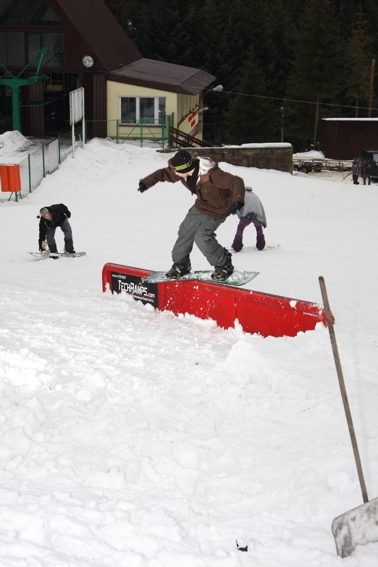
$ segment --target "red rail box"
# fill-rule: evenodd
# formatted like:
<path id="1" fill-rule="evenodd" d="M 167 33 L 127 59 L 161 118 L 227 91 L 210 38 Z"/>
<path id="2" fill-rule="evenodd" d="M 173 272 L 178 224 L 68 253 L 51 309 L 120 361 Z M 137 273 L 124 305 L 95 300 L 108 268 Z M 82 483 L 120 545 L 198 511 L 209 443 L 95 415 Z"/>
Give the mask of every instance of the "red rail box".
<path id="1" fill-rule="evenodd" d="M 320 322 L 326 326 L 326 317 L 323 307 L 315 303 L 233 287 L 216 282 L 207 282 L 192 280 L 187 280 L 150 283 L 142 280 L 152 271 L 118 264 L 107 263 L 103 268 L 102 275 L 103 292 L 109 290 L 113 293 L 127 293 L 137 299 L 150 304 L 159 310 L 168 310 L 177 315 L 188 313 L 203 319 L 213 319 L 220 328 L 234 327 L 237 320 L 244 331 L 253 334 L 278 337 L 287 336 L 295 336 L 300 332 L 311 330 Z"/>

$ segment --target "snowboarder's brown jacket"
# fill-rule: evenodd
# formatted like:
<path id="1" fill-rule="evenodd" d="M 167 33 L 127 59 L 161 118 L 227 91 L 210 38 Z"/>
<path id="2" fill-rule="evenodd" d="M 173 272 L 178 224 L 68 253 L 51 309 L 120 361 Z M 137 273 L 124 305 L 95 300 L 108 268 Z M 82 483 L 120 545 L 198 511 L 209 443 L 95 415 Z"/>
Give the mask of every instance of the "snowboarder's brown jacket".
<path id="1" fill-rule="evenodd" d="M 245 188 L 243 180 L 239 177 L 223 171 L 218 166 L 217 162 L 209 158 L 203 157 L 192 160 L 198 162 L 197 169 L 197 177 L 195 181 L 195 186 L 191 187 L 191 178 L 184 179 L 176 174 L 174 170 L 168 167 L 158 170 L 141 180 L 145 184 L 148 189 L 159 182 L 169 182 L 173 183 L 181 181 L 186 188 L 196 195 L 195 207 L 203 214 L 220 219 L 226 218 L 230 213 L 230 208 L 232 203 L 237 202 L 244 203 Z"/>

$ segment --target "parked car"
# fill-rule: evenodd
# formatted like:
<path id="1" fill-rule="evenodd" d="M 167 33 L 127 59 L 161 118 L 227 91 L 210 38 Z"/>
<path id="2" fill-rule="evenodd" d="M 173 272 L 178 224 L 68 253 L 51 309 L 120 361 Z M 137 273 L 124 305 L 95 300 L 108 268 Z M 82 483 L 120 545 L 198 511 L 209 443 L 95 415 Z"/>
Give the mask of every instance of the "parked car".
<path id="1" fill-rule="evenodd" d="M 371 175 L 371 179 L 374 180 L 378 180 L 378 150 L 362 150 L 359 156 L 359 159 L 363 162 L 367 161 L 370 157 L 372 159 L 373 163 L 373 171 Z"/>

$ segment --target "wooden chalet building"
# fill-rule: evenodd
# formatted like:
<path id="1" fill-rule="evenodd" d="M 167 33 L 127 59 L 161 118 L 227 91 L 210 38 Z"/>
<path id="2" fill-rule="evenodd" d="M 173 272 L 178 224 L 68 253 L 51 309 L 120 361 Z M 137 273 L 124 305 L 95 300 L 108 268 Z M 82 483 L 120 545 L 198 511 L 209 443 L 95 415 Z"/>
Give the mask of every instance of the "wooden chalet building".
<path id="1" fill-rule="evenodd" d="M 102 0 L 0 0 L 0 63 L 16 77 L 32 61 L 21 76 L 32 77 L 36 72 L 38 61 L 35 56 L 44 46 L 47 50 L 42 70 L 49 80 L 20 87 L 22 135 L 40 137 L 69 129 L 69 92 L 80 87 L 85 87 L 85 113 L 88 137 L 103 137 L 115 135 L 117 120 L 134 138 L 139 136 L 137 125 L 140 120 L 148 122 L 152 128 L 161 129 L 161 116 L 165 114 L 172 116 L 171 125 L 198 138 L 202 138 L 202 123 L 198 121 L 198 113 L 193 120 L 192 112 L 201 102 L 202 91 L 214 81 L 215 77 L 201 70 L 144 58 Z M 0 85 L 0 133 L 12 129 L 12 95 L 10 86 Z M 0 66 L 0 77 L 6 77 L 6 70 Z"/>
<path id="2" fill-rule="evenodd" d="M 361 151 L 366 150 L 374 150 L 378 151 L 378 118 L 324 118 L 321 122 L 321 150 L 327 158 L 342 160 L 352 160 L 360 155 Z"/>

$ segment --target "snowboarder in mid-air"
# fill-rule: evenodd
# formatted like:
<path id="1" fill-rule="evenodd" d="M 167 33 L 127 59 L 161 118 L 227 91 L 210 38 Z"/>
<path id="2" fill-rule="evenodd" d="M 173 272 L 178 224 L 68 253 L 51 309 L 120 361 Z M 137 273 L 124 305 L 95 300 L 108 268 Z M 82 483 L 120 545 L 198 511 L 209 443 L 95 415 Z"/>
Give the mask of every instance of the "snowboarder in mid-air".
<path id="1" fill-rule="evenodd" d="M 64 253 L 67 255 L 75 254 L 71 226 L 68 220 L 71 216 L 71 213 L 65 204 L 56 204 L 40 209 L 40 215 L 36 218 L 40 218 L 39 227 L 39 249 L 41 253 L 48 252 L 57 254 L 57 247 L 55 239 L 55 231 L 58 226 L 64 234 L 64 244 L 65 242 Z"/>
<path id="2" fill-rule="evenodd" d="M 168 163 L 168 167 L 159 170 L 140 180 L 138 190 L 142 193 L 159 182 L 169 182 L 174 183 L 179 181 L 196 196 L 195 204 L 191 207 L 179 228 L 178 236 L 172 251 L 173 266 L 166 274 L 166 278 L 177 279 L 191 272 L 190 254 L 195 243 L 214 269 L 211 277 L 217 281 L 224 281 L 233 273 L 232 254 L 218 243 L 215 232 L 230 214 L 234 214 L 243 206 L 245 191 L 244 181 L 239 177 L 223 171 L 218 166 L 217 162 L 207 157 L 192 157 L 187 150 L 179 150 Z"/>

